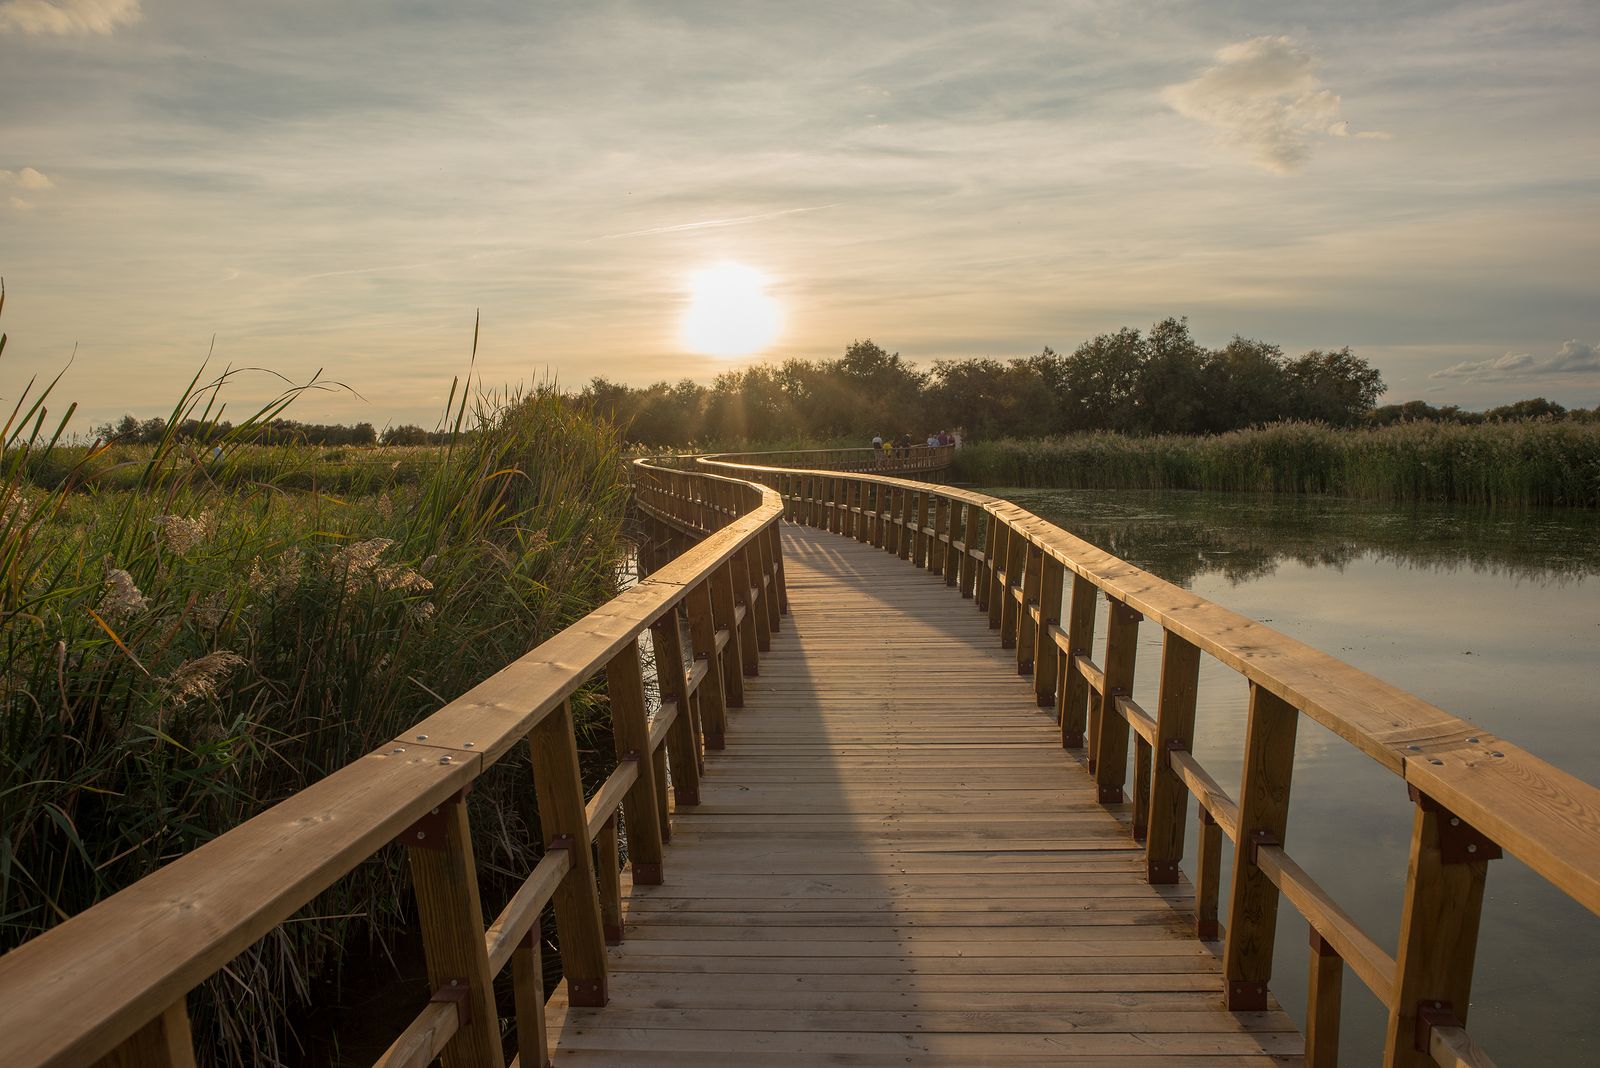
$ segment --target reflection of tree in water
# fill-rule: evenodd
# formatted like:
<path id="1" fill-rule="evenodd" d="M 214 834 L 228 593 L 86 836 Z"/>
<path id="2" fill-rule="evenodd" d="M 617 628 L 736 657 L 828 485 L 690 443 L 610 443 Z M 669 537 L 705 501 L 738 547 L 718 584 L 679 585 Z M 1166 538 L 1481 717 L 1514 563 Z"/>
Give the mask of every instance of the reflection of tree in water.
<path id="1" fill-rule="evenodd" d="M 1340 569 L 1366 555 L 1404 567 L 1448 572 L 1462 569 L 1535 581 L 1574 581 L 1600 572 L 1600 518 L 1587 512 L 1545 510 L 1495 514 L 1441 506 L 1388 506 L 1334 499 L 1164 491 L 998 490 L 989 491 L 1008 498 L 1112 553 L 1184 587 L 1201 575 L 1219 573 L 1235 585 L 1271 575 L 1282 562 Z"/>

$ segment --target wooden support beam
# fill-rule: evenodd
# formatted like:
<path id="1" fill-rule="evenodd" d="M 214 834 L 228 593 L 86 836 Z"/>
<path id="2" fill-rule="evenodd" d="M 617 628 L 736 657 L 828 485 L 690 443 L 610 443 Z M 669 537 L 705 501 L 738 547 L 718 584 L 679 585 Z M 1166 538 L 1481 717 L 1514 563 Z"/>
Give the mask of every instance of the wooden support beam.
<path id="1" fill-rule="evenodd" d="M 700 772 L 699 745 L 689 693 L 688 674 L 684 659 L 677 612 L 674 608 L 658 619 L 651 628 L 660 698 L 663 705 L 675 703 L 680 713 L 668 729 L 666 749 L 671 771 L 671 782 L 676 804 L 681 807 L 700 804 Z"/>
<path id="2" fill-rule="evenodd" d="M 461 991 L 459 1028 L 440 1054 L 444 1068 L 501 1068 L 504 1064 L 497 1011 L 484 934 L 485 925 L 479 892 L 464 791 L 443 803 L 404 835 L 413 884 L 430 988 L 436 991 Z"/>
<path id="3" fill-rule="evenodd" d="M 1007 525 L 1003 560 L 1005 568 L 1003 584 L 999 588 L 1000 613 L 999 626 L 1002 648 L 1012 648 L 1017 644 L 1018 622 L 1018 602 L 1015 592 L 1022 588 L 1027 559 L 1030 547 L 1024 534 L 1018 529 Z"/>
<path id="4" fill-rule="evenodd" d="M 719 750 L 725 747 L 726 703 L 722 657 L 716 642 L 716 622 L 711 581 L 703 580 L 691 588 L 685 600 L 690 626 L 692 654 L 697 662 L 705 666 L 706 671 L 695 691 L 699 708 L 705 748 L 709 750 Z"/>
<path id="5" fill-rule="evenodd" d="M 1464 1027 L 1467 1018 L 1488 864 L 1502 852 L 1453 813 L 1413 788 L 1415 806 L 1408 872 L 1404 892 L 1396 968 L 1396 979 L 1385 1039 L 1385 1068 L 1422 1068 L 1431 1064 L 1431 1031 L 1434 1026 Z"/>
<path id="6" fill-rule="evenodd" d="M 1061 651 L 1054 632 L 1060 627 L 1064 594 L 1065 568 L 1061 561 L 1050 555 L 1042 555 L 1038 582 L 1039 622 L 1034 632 L 1033 669 L 1035 700 L 1040 708 L 1049 708 L 1056 704 L 1060 675 Z"/>
<path id="7" fill-rule="evenodd" d="M 770 547 L 776 607 L 779 616 L 788 614 L 788 598 L 782 549 L 781 530 L 778 520 L 774 519 L 767 528 L 766 534 Z"/>
<path id="8" fill-rule="evenodd" d="M 588 835 L 587 816 L 570 702 L 564 702 L 559 710 L 543 718 L 530 733 L 527 742 L 533 769 L 540 827 L 545 849 L 567 848 L 572 863 L 552 898 L 561 952 L 561 965 L 576 1005 L 596 1006 L 607 1003 L 605 940 Z"/>
<path id="9" fill-rule="evenodd" d="M 1080 575 L 1073 574 L 1069 616 L 1067 660 L 1064 685 L 1064 698 L 1058 706 L 1062 745 L 1067 748 L 1080 748 L 1084 746 L 1090 698 L 1089 683 L 1076 668 L 1075 657 L 1091 655 L 1098 598 L 1098 590 L 1092 582 Z"/>
<path id="10" fill-rule="evenodd" d="M 1213 942 L 1220 938 L 1219 909 L 1220 875 L 1222 831 L 1210 812 L 1201 805 L 1197 813 L 1199 832 L 1195 878 L 1196 898 L 1196 936 L 1200 941 Z"/>
<path id="11" fill-rule="evenodd" d="M 617 815 L 613 814 L 603 823 L 595 844 L 597 880 L 603 932 L 606 945 L 620 944 L 624 937 L 624 919 L 621 908 L 620 853 Z"/>
<path id="12" fill-rule="evenodd" d="M 726 631 L 729 636 L 728 645 L 724 649 L 720 658 L 725 705 L 729 708 L 742 708 L 744 704 L 743 665 L 742 643 L 738 622 L 735 617 L 736 604 L 734 591 L 735 585 L 729 565 L 724 564 L 711 572 L 710 581 L 714 623 L 717 631 Z"/>
<path id="13" fill-rule="evenodd" d="M 627 829 L 628 851 L 635 883 L 639 885 L 659 885 L 662 880 L 664 825 L 658 806 L 655 764 L 650 758 L 649 732 L 638 643 L 634 641 L 625 646 L 607 665 L 607 692 L 610 700 L 615 751 L 619 759 L 638 758 L 639 776 L 626 795 L 623 806 Z"/>
<path id="14" fill-rule="evenodd" d="M 513 984 L 513 997 L 516 1015 L 518 1064 L 523 1067 L 550 1068 L 549 1045 L 545 1014 L 544 980 L 539 925 L 535 924 L 512 954 Z"/>
<path id="15" fill-rule="evenodd" d="M 95 1062 L 93 1068 L 193 1068 L 196 1064 L 190 1025 L 185 998 L 181 998 L 121 1043 L 113 1050 Z"/>
<path id="16" fill-rule="evenodd" d="M 1263 844 L 1283 846 L 1288 814 L 1298 716 L 1295 708 L 1263 687 L 1251 683 L 1245 755 L 1239 800 L 1239 825 L 1234 858 L 1224 968 L 1224 990 L 1227 1007 L 1234 1011 L 1261 1011 L 1266 1008 L 1280 891 L 1257 864 L 1254 847 Z"/>
<path id="17" fill-rule="evenodd" d="M 1183 855 L 1189 792 L 1182 777 L 1171 767 L 1167 754 L 1175 750 L 1189 751 L 1192 747 L 1201 652 L 1196 646 L 1170 631 L 1164 633 L 1157 713 L 1157 727 L 1146 846 L 1147 879 L 1152 884 L 1176 884 L 1179 880 L 1179 866 Z"/>
<path id="18" fill-rule="evenodd" d="M 1308 1004 L 1304 1037 L 1307 1068 L 1337 1068 L 1341 1014 L 1342 984 L 1344 964 L 1336 950 L 1311 926 L 1308 989 Z"/>
<path id="19" fill-rule="evenodd" d="M 1103 686 L 1099 704 L 1092 710 L 1091 732 L 1094 738 L 1094 757 L 1091 768 L 1095 775 L 1101 804 L 1121 803 L 1127 774 L 1129 726 L 1113 706 L 1118 696 L 1131 696 L 1136 662 L 1138 628 L 1143 616 L 1119 600 L 1110 599 L 1109 606 Z"/>
<path id="20" fill-rule="evenodd" d="M 975 596 L 979 566 L 974 552 L 981 550 L 982 542 L 980 531 L 984 512 L 979 504 L 968 502 L 959 506 L 962 512 L 961 537 L 964 547 L 960 554 L 959 567 L 959 583 L 962 598 L 971 598 Z"/>
<path id="21" fill-rule="evenodd" d="M 1041 583 L 1044 554 L 1037 545 L 1026 543 L 1021 587 L 1022 595 L 1016 620 L 1016 662 L 1018 674 L 1025 677 L 1033 673 L 1036 648 L 1036 633 L 1041 629 L 1035 620 L 1032 609 L 1038 606 Z"/>
<path id="22" fill-rule="evenodd" d="M 742 669 L 745 676 L 758 676 L 760 653 L 770 647 L 770 633 L 764 643 L 762 639 L 762 615 L 751 600 L 752 592 L 751 574 L 748 562 L 748 548 L 742 548 L 732 555 L 727 566 L 730 576 L 736 609 L 742 607 L 747 610 L 737 619 L 740 632 L 740 649 Z"/>

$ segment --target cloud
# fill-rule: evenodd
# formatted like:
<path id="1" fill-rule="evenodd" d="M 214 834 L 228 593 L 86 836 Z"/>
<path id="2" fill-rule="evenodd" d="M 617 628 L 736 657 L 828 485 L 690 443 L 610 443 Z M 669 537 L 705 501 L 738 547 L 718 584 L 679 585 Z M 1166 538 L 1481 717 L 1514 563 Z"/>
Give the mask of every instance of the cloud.
<path id="1" fill-rule="evenodd" d="M 1574 339 L 1566 341 L 1555 355 L 1540 360 L 1528 353 L 1509 353 L 1492 360 L 1462 362 L 1431 373 L 1429 380 L 1457 379 L 1467 382 L 1506 381 L 1546 375 L 1600 371 L 1600 346 L 1588 344 Z"/>
<path id="2" fill-rule="evenodd" d="M 16 172 L 0 169 L 0 185 L 13 185 L 22 189 L 38 191 L 53 188 L 55 184 L 53 180 L 41 172 L 31 167 L 25 167 Z"/>
<path id="3" fill-rule="evenodd" d="M 1321 86 L 1317 74 L 1318 60 L 1286 36 L 1262 36 L 1227 45 L 1216 53 L 1217 63 L 1192 80 L 1164 88 L 1161 99 L 1180 114 L 1217 129 L 1225 142 L 1246 149 L 1260 166 L 1282 175 L 1295 172 L 1308 160 L 1315 137 L 1387 139 L 1389 135 L 1374 131 L 1355 131 L 1342 116 L 1339 95 Z"/>
<path id="4" fill-rule="evenodd" d="M 139 0 L 7 0 L 0 4 L 0 32 L 17 32 L 30 35 L 70 36 L 95 34 L 108 35 L 119 27 L 137 22 L 142 16 Z"/>

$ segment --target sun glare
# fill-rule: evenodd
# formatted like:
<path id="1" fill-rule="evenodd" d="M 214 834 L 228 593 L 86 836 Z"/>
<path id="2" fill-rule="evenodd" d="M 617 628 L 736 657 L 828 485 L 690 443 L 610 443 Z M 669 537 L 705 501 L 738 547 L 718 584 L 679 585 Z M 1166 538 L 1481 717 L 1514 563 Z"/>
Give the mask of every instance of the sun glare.
<path id="1" fill-rule="evenodd" d="M 742 356 L 765 349 L 776 340 L 782 325 L 782 314 L 777 302 L 765 292 L 769 279 L 759 271 L 737 262 L 725 262 L 694 271 L 689 277 L 690 303 L 682 322 L 682 341 L 686 348 L 696 353 L 726 357 Z"/>

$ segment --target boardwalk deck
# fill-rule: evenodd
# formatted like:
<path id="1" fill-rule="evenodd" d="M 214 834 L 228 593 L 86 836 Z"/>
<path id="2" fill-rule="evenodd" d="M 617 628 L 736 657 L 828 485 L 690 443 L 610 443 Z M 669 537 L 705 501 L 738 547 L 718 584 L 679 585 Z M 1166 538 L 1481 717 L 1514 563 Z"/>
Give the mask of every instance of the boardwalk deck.
<path id="1" fill-rule="evenodd" d="M 569 1007 L 562 986 L 548 1005 L 557 1065 L 1060 1064 L 1168 1065 L 1193 1059 L 1208 1066 L 1301 1063 L 1302 1038 L 1283 1012 L 1233 1013 L 1221 1009 L 1221 967 L 1214 950 L 1192 937 L 1192 889 L 1147 885 L 1142 851 L 1128 836 L 1125 818 L 1101 806 L 1077 755 L 1058 748 L 1056 727 L 978 612 L 935 578 L 889 554 L 825 532 L 789 526 L 784 545 L 791 613 L 731 725 L 728 749 L 710 757 L 699 806 L 677 812 L 664 885 L 627 889 L 625 942 L 610 951 L 611 1002 L 604 1010 Z"/>

